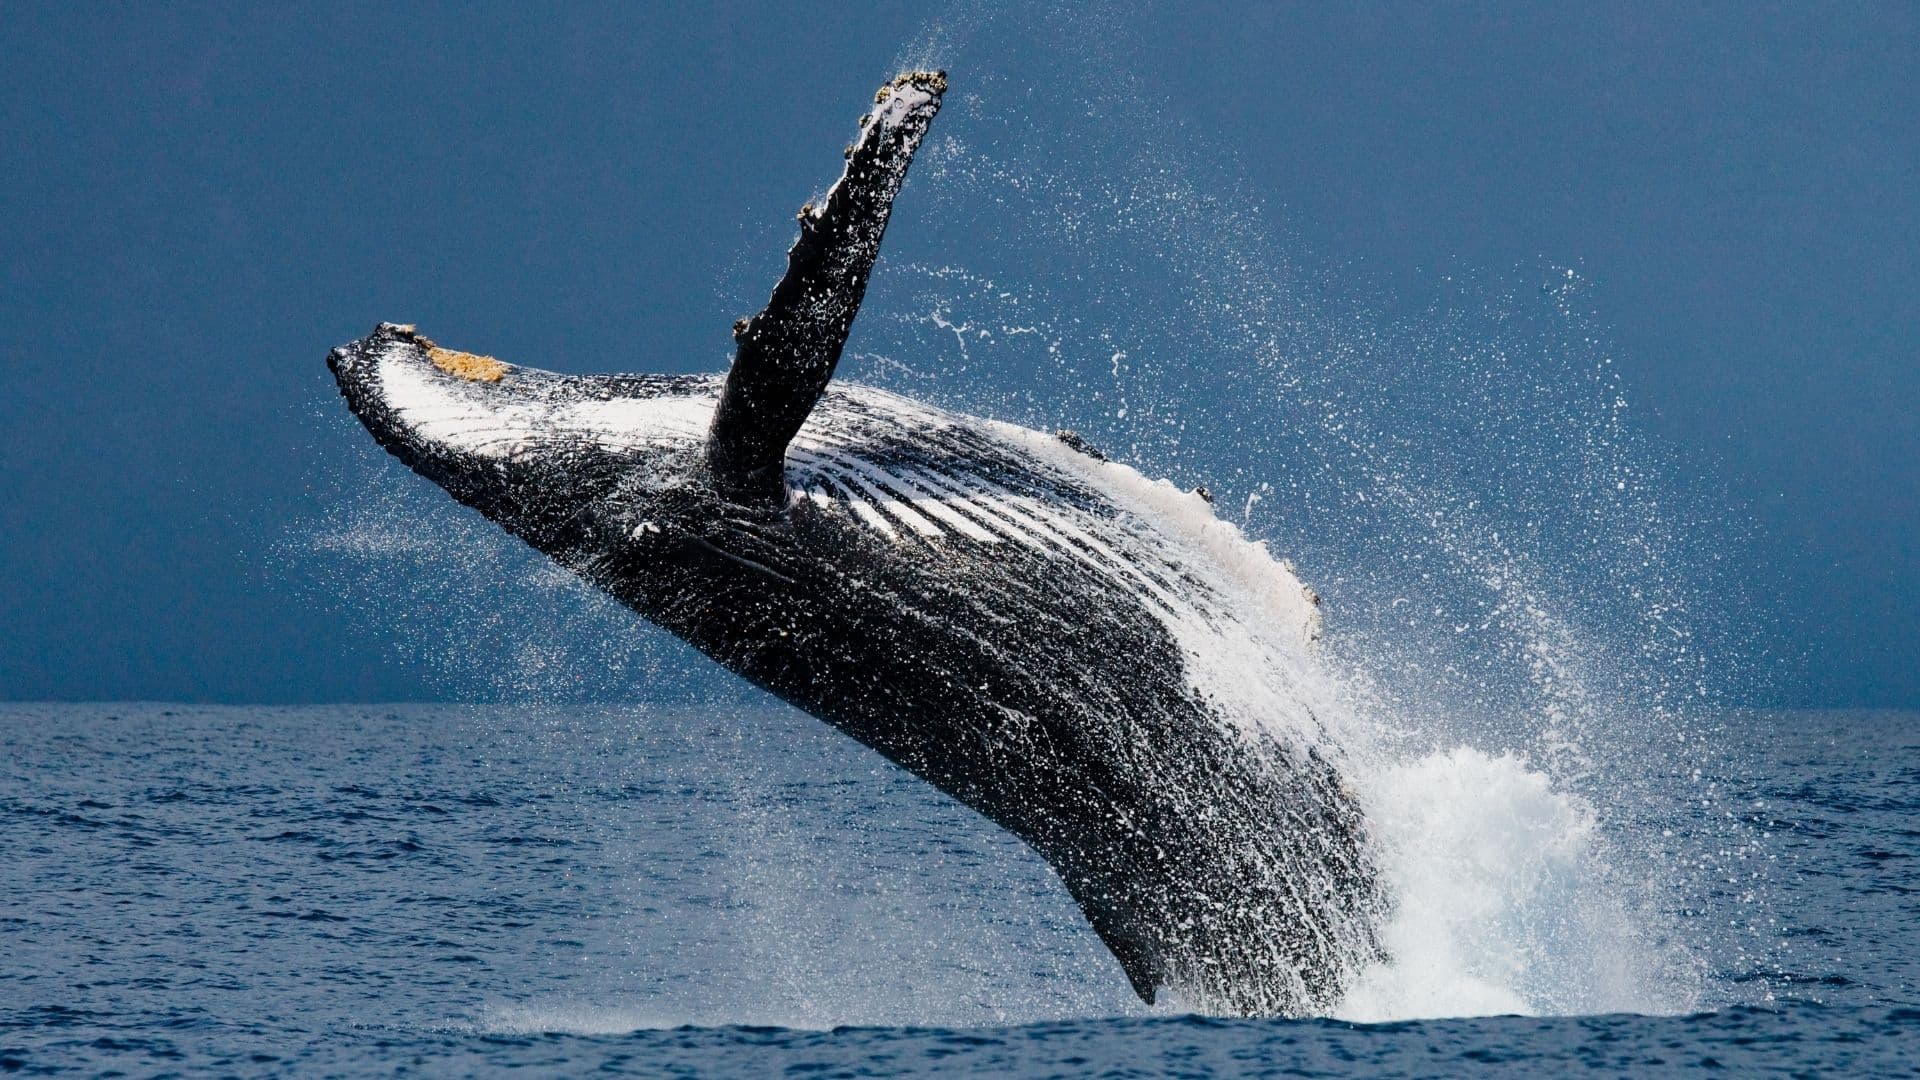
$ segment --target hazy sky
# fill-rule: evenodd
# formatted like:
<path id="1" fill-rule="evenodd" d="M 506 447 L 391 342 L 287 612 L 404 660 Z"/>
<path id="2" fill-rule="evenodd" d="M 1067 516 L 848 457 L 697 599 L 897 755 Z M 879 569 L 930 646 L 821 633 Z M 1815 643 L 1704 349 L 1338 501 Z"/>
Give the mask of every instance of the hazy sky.
<path id="1" fill-rule="evenodd" d="M 830 180 L 853 119 L 899 58 L 936 23 L 958 40 L 980 16 L 904 5 L 544 6 L 109 6 L 0 5 L 0 432 L 0 698 L 265 700 L 424 699 L 458 692 L 378 632 L 379 618 L 342 619 L 277 549 L 325 494 L 328 460 L 363 443 L 335 401 L 323 355 L 383 319 L 407 319 L 462 344 L 564 370 L 716 370 L 726 361 L 729 323 L 765 297 L 798 204 Z M 1911 5 L 1255 5 L 1259 13 L 1178 3 L 1107 22 L 1102 44 L 1171 118 L 1235 154 L 1226 164 L 1290 238 L 1380 297 L 1418 306 L 1437 271 L 1504 272 L 1546 260 L 1579 267 L 1640 425 L 1700 492 L 1742 509 L 1739 575 L 1756 584 L 1758 637 L 1786 674 L 1769 693 L 1792 704 L 1920 706 L 1920 323 L 1920 134 L 1916 19 Z M 1061 41 L 1012 37 L 991 56 L 994 93 L 1045 92 Z M 991 139 L 948 116 L 941 133 Z"/>

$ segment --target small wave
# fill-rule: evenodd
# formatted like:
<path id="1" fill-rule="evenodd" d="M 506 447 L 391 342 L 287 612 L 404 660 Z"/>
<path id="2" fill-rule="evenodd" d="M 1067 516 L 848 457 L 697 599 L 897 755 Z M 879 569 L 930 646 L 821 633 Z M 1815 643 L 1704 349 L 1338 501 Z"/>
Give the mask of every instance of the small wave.
<path id="1" fill-rule="evenodd" d="M 760 1027 L 823 1032 L 835 1026 L 813 1018 L 783 1013 L 758 1014 L 729 1009 L 725 1014 L 636 1005 L 607 1005 L 567 1000 L 487 1006 L 472 1027 L 481 1034 L 516 1036 L 555 1034 L 599 1036 L 686 1028 L 719 1028 Z"/>

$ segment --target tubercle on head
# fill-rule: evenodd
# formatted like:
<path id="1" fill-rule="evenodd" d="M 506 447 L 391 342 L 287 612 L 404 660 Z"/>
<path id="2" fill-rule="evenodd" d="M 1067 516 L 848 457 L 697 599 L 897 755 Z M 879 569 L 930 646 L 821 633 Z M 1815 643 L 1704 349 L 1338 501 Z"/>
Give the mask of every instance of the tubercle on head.
<path id="1" fill-rule="evenodd" d="M 417 325 L 382 322 L 376 326 L 374 336 L 389 336 L 419 344 L 424 347 L 432 347 L 434 342 L 418 332 Z"/>

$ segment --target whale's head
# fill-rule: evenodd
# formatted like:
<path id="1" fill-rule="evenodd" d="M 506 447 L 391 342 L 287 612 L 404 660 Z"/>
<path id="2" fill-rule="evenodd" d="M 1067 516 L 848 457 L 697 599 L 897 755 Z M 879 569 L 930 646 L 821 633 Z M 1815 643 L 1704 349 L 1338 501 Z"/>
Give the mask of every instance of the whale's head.
<path id="1" fill-rule="evenodd" d="M 387 323 L 362 340 L 332 350 L 327 362 L 352 410 L 385 449 L 459 499 L 550 554 L 561 555 L 583 539 L 601 503 L 613 493 L 671 486 L 696 470 L 716 402 L 719 379 L 709 376 L 570 376 L 508 364 L 491 357 L 444 348 L 409 326 Z"/>

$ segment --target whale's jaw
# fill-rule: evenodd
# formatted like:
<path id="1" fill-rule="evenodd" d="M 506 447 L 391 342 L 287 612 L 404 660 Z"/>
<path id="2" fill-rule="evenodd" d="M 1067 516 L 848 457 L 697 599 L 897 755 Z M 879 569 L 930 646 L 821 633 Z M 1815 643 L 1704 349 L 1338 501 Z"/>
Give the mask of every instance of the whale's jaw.
<path id="1" fill-rule="evenodd" d="M 582 542 L 583 516 L 620 483 L 632 485 L 651 472 L 681 476 L 702 445 L 718 392 L 718 379 L 705 376 L 569 376 L 505 363 L 492 357 L 444 348 L 406 324 L 382 323 L 366 338 L 332 350 L 327 362 L 352 412 L 386 450 L 446 491 L 548 554 L 562 556 Z"/>

